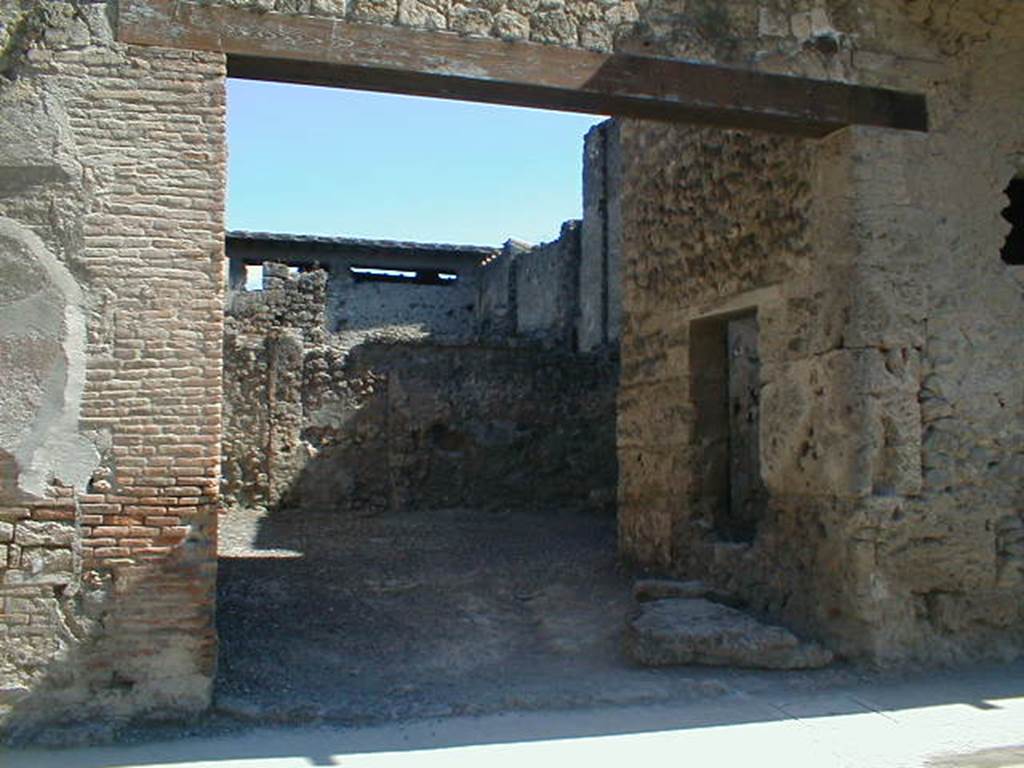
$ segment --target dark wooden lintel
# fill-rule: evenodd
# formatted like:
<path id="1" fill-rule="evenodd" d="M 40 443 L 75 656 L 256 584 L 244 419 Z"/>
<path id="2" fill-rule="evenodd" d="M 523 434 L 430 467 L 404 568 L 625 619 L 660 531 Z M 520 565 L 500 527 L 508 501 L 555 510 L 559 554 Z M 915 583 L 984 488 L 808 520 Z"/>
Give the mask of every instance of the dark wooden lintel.
<path id="1" fill-rule="evenodd" d="M 923 95 L 659 58 L 600 53 L 539 44 L 463 37 L 449 33 L 350 23 L 336 19 L 257 12 L 248 9 L 175 0 L 120 0 L 118 36 L 125 43 L 225 52 L 231 77 L 342 87 L 599 114 L 752 129 L 804 136 L 822 136 L 848 125 L 866 125 L 926 132 L 927 106 Z"/>

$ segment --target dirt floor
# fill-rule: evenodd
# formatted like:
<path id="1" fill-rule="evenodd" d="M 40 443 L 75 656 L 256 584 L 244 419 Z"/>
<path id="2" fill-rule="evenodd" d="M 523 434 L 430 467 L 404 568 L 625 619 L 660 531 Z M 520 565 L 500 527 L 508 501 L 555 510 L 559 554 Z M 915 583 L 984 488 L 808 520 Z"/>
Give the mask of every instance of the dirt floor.
<path id="1" fill-rule="evenodd" d="M 847 768 L 1024 768 L 1021 724 L 1024 713 L 1024 662 L 956 670 L 871 671 L 843 665 L 811 672 L 774 672 L 711 668 L 643 669 L 630 666 L 619 652 L 624 618 L 629 611 L 632 576 L 616 568 L 614 522 L 573 515 L 488 514 L 451 510 L 360 518 L 304 512 L 235 512 L 223 521 L 219 616 L 221 656 L 215 707 L 190 723 L 91 724 L 88 729 L 50 729 L 33 749 L 0 751 L 3 768 L 109 768 L 115 766 L 212 768 L 226 764 L 273 768 L 315 765 L 385 766 L 571 764 L 620 766 L 631 761 L 668 765 L 684 755 L 695 765 L 841 766 Z M 44 748 L 98 742 L 111 745 L 72 749 Z"/>
<path id="2" fill-rule="evenodd" d="M 312 719 L 356 723 L 513 711 L 653 703 L 708 698 L 780 684 L 795 691 L 822 690 L 866 674 L 842 667 L 807 673 L 761 673 L 696 668 L 651 670 L 631 667 L 621 654 L 622 627 L 631 605 L 631 577 L 616 566 L 614 520 L 568 514 L 484 513 L 468 510 L 442 510 L 358 518 L 331 513 L 235 511 L 222 518 L 218 616 L 221 650 L 215 704 L 221 714 L 258 720 L 307 722 Z"/>

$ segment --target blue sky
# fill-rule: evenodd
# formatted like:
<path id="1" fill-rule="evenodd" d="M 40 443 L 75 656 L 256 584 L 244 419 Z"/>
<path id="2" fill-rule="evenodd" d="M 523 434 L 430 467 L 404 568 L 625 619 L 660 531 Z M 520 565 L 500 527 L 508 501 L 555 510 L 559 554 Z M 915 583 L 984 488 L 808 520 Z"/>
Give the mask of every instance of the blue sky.
<path id="1" fill-rule="evenodd" d="M 477 244 L 498 244 L 512 236 L 532 243 L 555 238 L 562 221 L 581 216 L 582 136 L 600 117 L 343 90 L 238 80 L 228 80 L 229 179 L 227 228 L 282 232 Z"/>

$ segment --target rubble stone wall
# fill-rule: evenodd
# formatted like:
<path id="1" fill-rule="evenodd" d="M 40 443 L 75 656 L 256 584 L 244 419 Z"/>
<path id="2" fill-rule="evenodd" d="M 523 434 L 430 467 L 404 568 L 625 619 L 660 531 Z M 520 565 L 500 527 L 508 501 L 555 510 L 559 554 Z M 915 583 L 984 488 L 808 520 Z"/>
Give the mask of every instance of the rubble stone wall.
<path id="1" fill-rule="evenodd" d="M 226 246 L 229 263 L 229 302 L 238 294 L 246 292 L 247 265 L 282 264 L 299 271 L 317 268 L 327 272 L 326 328 L 349 339 L 350 345 L 375 336 L 393 339 L 443 338 L 452 341 L 473 337 L 476 329 L 479 263 L 498 254 L 500 249 L 476 246 L 265 233 L 228 232 Z M 354 274 L 353 269 L 371 269 L 419 273 L 404 283 L 398 276 L 386 277 Z"/>
<path id="2" fill-rule="evenodd" d="M 353 343 L 371 336 L 385 334 L 392 337 L 444 339 L 453 342 L 473 337 L 475 330 L 476 306 L 478 291 L 474 273 L 468 271 L 452 283 L 439 285 L 410 285 L 356 280 L 345 274 L 332 275 L 329 286 L 330 327 Z"/>
<path id="3" fill-rule="evenodd" d="M 315 271 L 293 276 L 284 271 L 260 293 L 240 294 L 228 315 L 225 343 L 225 412 L 224 467 L 226 501 L 231 505 L 309 507 L 359 513 L 420 508 L 534 509 L 540 511 L 587 509 L 605 513 L 613 511 L 616 485 L 615 423 L 616 365 L 608 356 L 583 356 L 526 344 L 485 345 L 432 338 L 418 339 L 368 337 L 353 346 L 344 334 L 326 334 L 323 327 L 325 272 Z"/>
<path id="4" fill-rule="evenodd" d="M 771 387 L 772 367 L 816 359 L 819 349 L 806 337 L 815 327 L 815 270 L 826 266 L 815 262 L 811 241 L 816 145 L 798 140 L 678 127 L 651 128 L 628 122 L 621 127 L 624 154 L 637 159 L 626 168 L 624 180 L 624 316 L 619 407 L 620 495 L 620 549 L 635 560 L 697 578 L 711 578 L 753 600 L 760 598 L 766 614 L 778 607 L 766 603 L 778 592 L 789 595 L 804 585 L 808 602 L 792 606 L 796 618 L 820 603 L 814 591 L 821 585 L 821 574 L 807 572 L 801 553 L 810 550 L 807 533 L 796 523 L 764 514 L 752 548 L 715 537 L 716 500 L 707 489 L 706 477 L 716 470 L 708 464 L 710 446 L 698 429 L 702 414 L 696 407 L 695 379 L 717 360 L 694 355 L 696 321 L 756 311 L 760 343 L 763 388 Z M 788 510 L 797 495 L 827 495 L 812 470 L 808 488 L 782 485 L 771 498 Z M 822 454 L 826 462 L 846 435 L 840 427 Z M 773 415 L 763 406 L 761 433 L 768 443 L 779 438 L 763 422 Z M 791 547 L 793 551 L 770 552 L 772 546 Z M 724 381 L 715 388 L 725 396 Z"/>
<path id="5" fill-rule="evenodd" d="M 907 58 L 852 56 L 864 64 L 858 75 L 928 92 L 932 126 L 927 136 L 856 127 L 813 143 L 733 132 L 622 124 L 625 297 L 619 411 L 621 544 L 626 555 L 686 576 L 699 576 L 738 591 L 756 610 L 820 639 L 844 654 L 891 662 L 911 658 L 933 661 L 1016 655 L 1024 645 L 1020 468 L 1024 413 L 1018 347 L 1024 310 L 1022 268 L 1001 262 L 998 252 L 1010 226 L 1000 219 L 1006 185 L 1021 169 L 1024 146 L 1019 128 L 1024 102 L 1009 77 L 1010 62 L 1024 62 L 1024 26 L 1020 7 L 969 11 L 933 3 L 934 18 L 911 12 L 889 32 L 904 31 Z M 753 543 L 724 541 L 715 535 L 710 497 L 701 477 L 710 473 L 691 387 L 701 365 L 693 321 L 756 309 L 761 349 L 760 466 L 768 497 Z"/>

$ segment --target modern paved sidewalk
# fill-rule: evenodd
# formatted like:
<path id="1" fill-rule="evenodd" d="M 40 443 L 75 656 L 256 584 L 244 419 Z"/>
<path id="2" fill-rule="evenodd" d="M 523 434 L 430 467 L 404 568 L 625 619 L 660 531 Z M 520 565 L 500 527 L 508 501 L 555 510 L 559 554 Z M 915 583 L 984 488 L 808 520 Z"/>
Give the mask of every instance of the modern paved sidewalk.
<path id="1" fill-rule="evenodd" d="M 962 671 L 936 673 L 803 695 L 773 683 L 769 676 L 758 690 L 669 705 L 637 706 L 563 712 L 520 712 L 474 718 L 452 718 L 360 728 L 308 727 L 262 727 L 220 736 L 70 750 L 0 751 L 0 766 L 7 768 L 209 767 L 222 768 L 274 768 L 341 765 L 347 768 L 393 768 L 442 766 L 573 766 L 631 768 L 635 766 L 730 766 L 843 767 L 1024 768 L 1024 663 Z"/>

